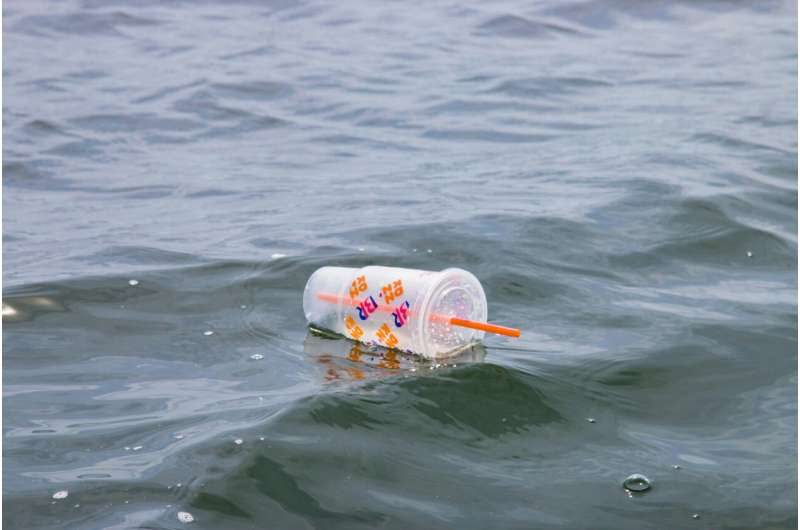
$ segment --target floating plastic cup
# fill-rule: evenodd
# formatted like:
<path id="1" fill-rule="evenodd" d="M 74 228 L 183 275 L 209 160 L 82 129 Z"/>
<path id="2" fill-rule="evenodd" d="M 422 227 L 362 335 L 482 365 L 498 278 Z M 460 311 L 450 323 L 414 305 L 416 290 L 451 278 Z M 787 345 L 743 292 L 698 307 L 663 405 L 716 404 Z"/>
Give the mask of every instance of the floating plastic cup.
<path id="1" fill-rule="evenodd" d="M 519 330 L 486 323 L 487 313 L 486 296 L 477 278 L 466 270 L 451 268 L 438 272 L 379 266 L 369 266 L 363 268 L 323 267 L 314 272 L 306 284 L 303 300 L 303 309 L 308 322 L 316 327 L 333 331 L 361 342 L 379 344 L 385 347 L 412 352 L 434 358 L 451 356 L 481 340 L 486 332 L 519 337 Z"/>

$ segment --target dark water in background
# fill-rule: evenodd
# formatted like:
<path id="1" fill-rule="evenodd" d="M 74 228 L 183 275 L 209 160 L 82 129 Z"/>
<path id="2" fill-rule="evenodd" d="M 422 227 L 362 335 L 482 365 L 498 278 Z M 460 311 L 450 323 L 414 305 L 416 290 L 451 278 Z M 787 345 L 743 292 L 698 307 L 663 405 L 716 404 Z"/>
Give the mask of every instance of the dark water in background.
<path id="1" fill-rule="evenodd" d="M 507 2 L 487 4 L 277 2 L 4 2 L 3 280 L 3 474 L 4 528 L 182 528 L 178 512 L 192 513 L 191 528 L 794 528 L 797 496 L 797 194 L 796 5 L 792 2 Z M 351 351 L 352 343 L 309 335 L 300 307 L 304 281 L 320 265 L 377 263 L 427 269 L 459 266 L 475 273 L 486 287 L 491 321 L 524 328 L 521 340 L 487 338 L 485 347 L 445 368 Z M 620 482 L 635 471 L 653 480 L 652 491 L 629 499 Z"/>

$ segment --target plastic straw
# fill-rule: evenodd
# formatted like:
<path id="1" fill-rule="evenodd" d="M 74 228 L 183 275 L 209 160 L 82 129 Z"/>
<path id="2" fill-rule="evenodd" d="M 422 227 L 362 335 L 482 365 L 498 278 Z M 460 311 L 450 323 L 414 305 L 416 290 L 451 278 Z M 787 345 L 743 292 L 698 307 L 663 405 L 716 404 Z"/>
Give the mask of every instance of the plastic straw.
<path id="1" fill-rule="evenodd" d="M 495 334 L 518 338 L 522 335 L 520 329 L 507 327 L 481 322 L 435 314 L 431 314 L 430 319 L 436 321 L 445 322 L 451 325 L 484 331 Z M 358 305 L 356 300 L 345 297 L 340 297 L 336 295 L 328 293 L 317 293 L 318 299 L 331 303 L 343 303 L 352 306 Z M 378 306 L 378 311 L 391 313 L 394 309 L 390 306 L 383 304 Z"/>

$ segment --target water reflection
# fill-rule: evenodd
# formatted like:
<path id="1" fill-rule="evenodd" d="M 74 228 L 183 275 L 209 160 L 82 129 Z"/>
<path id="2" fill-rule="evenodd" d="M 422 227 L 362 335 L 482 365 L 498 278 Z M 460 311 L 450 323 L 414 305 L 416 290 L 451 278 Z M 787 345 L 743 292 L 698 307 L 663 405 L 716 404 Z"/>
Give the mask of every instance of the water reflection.
<path id="1" fill-rule="evenodd" d="M 418 355 L 374 345 L 367 345 L 326 333 L 322 334 L 310 328 L 304 341 L 304 350 L 308 357 L 322 367 L 324 373 L 323 377 L 328 381 L 357 381 L 379 379 L 390 377 L 399 373 L 408 374 L 424 370 L 428 371 L 468 363 L 483 363 L 486 356 L 486 350 L 482 344 L 477 343 L 443 362 L 435 362 Z"/>

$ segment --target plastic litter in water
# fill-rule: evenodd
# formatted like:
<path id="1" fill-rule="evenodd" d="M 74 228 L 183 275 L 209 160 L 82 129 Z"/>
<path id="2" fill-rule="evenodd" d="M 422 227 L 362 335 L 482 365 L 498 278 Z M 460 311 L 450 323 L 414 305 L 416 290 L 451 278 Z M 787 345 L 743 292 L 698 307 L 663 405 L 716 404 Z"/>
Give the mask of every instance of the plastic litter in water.
<path id="1" fill-rule="evenodd" d="M 649 490 L 651 487 L 651 483 L 649 479 L 645 476 L 641 474 L 632 474 L 625 479 L 623 483 L 623 487 L 629 491 L 636 492 L 643 492 Z"/>
<path id="2" fill-rule="evenodd" d="M 177 513 L 177 517 L 180 522 L 183 523 L 190 523 L 194 521 L 194 518 L 192 514 L 188 512 L 182 511 Z"/>
<path id="3" fill-rule="evenodd" d="M 696 520 L 701 518 L 699 514 L 694 514 L 693 513 L 692 518 Z"/>
<path id="4" fill-rule="evenodd" d="M 135 279 L 130 279 L 128 282 L 130 286 L 135 286 L 139 284 L 139 281 Z"/>
<path id="5" fill-rule="evenodd" d="M 204 332 L 205 337 L 206 336 L 210 336 L 214 334 L 214 331 L 208 330 Z"/>
<path id="6" fill-rule="evenodd" d="M 590 423 L 596 423 L 596 420 L 593 418 L 586 418 L 586 421 Z"/>
<path id="7" fill-rule="evenodd" d="M 58 500 L 67 498 L 69 494 L 67 490 L 62 490 L 55 492 L 52 496 L 52 498 Z"/>
<path id="8" fill-rule="evenodd" d="M 470 273 L 461 269 L 449 268 L 439 272 L 380 266 L 369 266 L 363 268 L 323 267 L 314 272 L 306 284 L 303 299 L 303 311 L 310 325 L 317 329 L 330 330 L 366 344 L 404 351 L 414 352 L 432 358 L 444 358 L 455 354 L 482 339 L 486 332 L 519 338 L 520 330 L 488 323 L 486 297 L 480 282 Z"/>
<path id="9" fill-rule="evenodd" d="M 754 254 L 750 251 L 747 251 L 746 255 L 748 256 L 746 257 L 752 257 L 753 255 Z"/>
<path id="10" fill-rule="evenodd" d="M 681 466 L 677 464 L 672 466 L 674 470 L 680 470 L 681 468 Z"/>
<path id="11" fill-rule="evenodd" d="M 287 256 L 285 255 L 287 254 L 279 253 L 275 253 L 271 255 L 271 259 L 279 259 Z"/>
<path id="12" fill-rule="evenodd" d="M 243 442 L 244 441 L 240 438 L 238 438 L 234 440 L 234 443 L 237 445 L 241 445 Z"/>
<path id="13" fill-rule="evenodd" d="M 264 355 L 259 353 L 256 353 L 252 355 L 251 354 L 250 359 L 255 360 L 260 360 L 264 358 Z"/>

